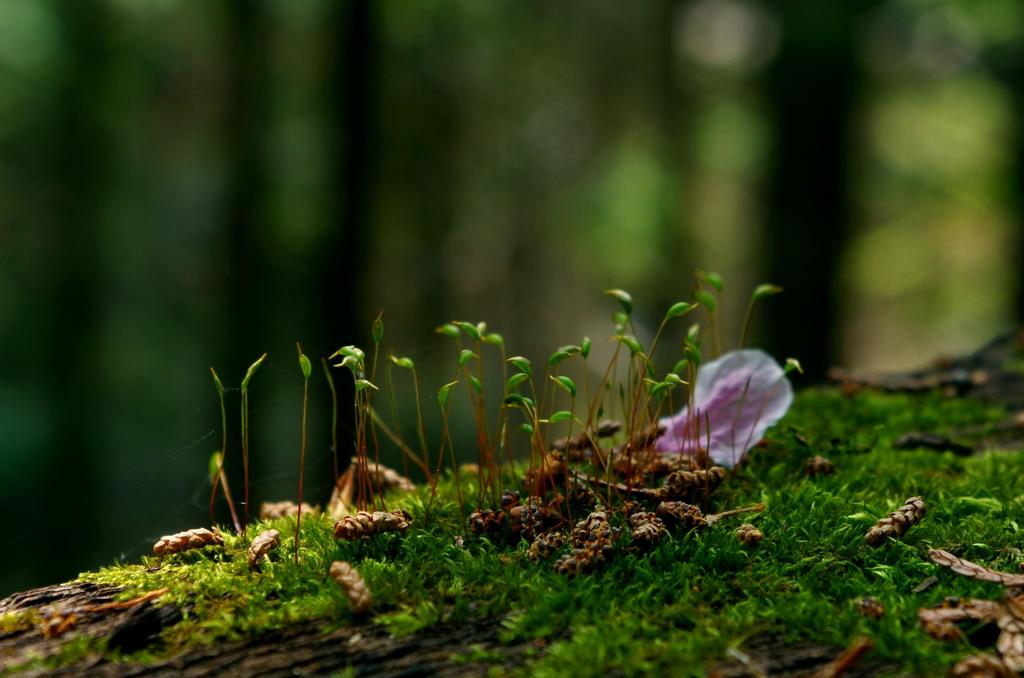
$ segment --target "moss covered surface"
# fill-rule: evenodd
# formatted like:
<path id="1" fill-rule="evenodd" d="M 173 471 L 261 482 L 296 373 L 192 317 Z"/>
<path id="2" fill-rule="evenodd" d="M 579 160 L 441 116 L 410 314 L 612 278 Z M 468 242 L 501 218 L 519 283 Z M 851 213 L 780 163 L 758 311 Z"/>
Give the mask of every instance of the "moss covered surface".
<path id="1" fill-rule="evenodd" d="M 184 620 L 164 630 L 161 647 L 118 659 L 144 662 L 194 646 L 249 636 L 304 620 L 322 620 L 325 629 L 359 622 L 327 572 L 331 560 L 347 560 L 359 569 L 373 593 L 375 615 L 368 621 L 386 626 L 393 634 L 409 634 L 439 622 L 503 616 L 506 639 L 545 637 L 551 642 L 525 669 L 530 675 L 604 675 L 617 670 L 628 674 L 670 670 L 675 675 L 701 675 L 749 638 L 767 633 L 843 646 L 860 634 L 875 640 L 874 655 L 893 663 L 901 674 L 940 675 L 971 650 L 966 641 L 939 643 L 920 630 L 915 611 L 951 595 L 997 598 L 999 589 L 958 576 L 929 562 L 927 548 L 943 548 L 998 569 L 1016 570 L 1021 557 L 1020 519 L 1024 516 L 1024 455 L 994 451 L 964 458 L 932 451 L 896 451 L 891 446 L 897 435 L 912 430 L 938 432 L 1002 421 L 1007 413 L 971 400 L 863 392 L 848 398 L 832 388 L 802 391 L 786 418 L 710 500 L 713 511 L 764 502 L 766 511 L 748 517 L 766 536 L 757 548 L 744 548 L 732 534 L 742 519 L 727 519 L 704 531 L 672 536 L 646 555 L 632 553 L 624 537 L 606 568 L 571 580 L 554 572 L 551 559 L 535 563 L 526 557 L 528 544 L 466 536 L 450 483 L 424 520 L 429 491 L 389 497 L 389 508 L 402 507 L 412 514 L 415 524 L 406 534 L 385 534 L 366 541 L 336 542 L 327 520 L 304 520 L 299 565 L 292 562 L 293 519 L 272 522 L 283 541 L 261 573 L 249 573 L 246 560 L 248 540 L 270 523 L 253 524 L 245 537 L 226 536 L 226 545 L 82 574 L 82 580 L 125 586 L 124 599 L 167 586 L 161 601 L 174 603 L 186 611 Z M 912 495 L 923 495 L 930 509 L 925 519 L 900 540 L 873 549 L 863 541 L 867 528 Z M 802 472 L 805 459 L 819 453 L 835 462 L 835 474 L 811 479 Z M 876 596 L 888 612 L 877 621 L 858 614 L 855 599 Z M 93 640 L 90 649 L 75 643 L 50 663 L 71 662 L 86 649 L 103 651 L 102 640 Z M 920 594 L 912 590 L 933 574 L 939 582 Z M 465 647 L 462 660 L 480 660 L 473 647 Z"/>

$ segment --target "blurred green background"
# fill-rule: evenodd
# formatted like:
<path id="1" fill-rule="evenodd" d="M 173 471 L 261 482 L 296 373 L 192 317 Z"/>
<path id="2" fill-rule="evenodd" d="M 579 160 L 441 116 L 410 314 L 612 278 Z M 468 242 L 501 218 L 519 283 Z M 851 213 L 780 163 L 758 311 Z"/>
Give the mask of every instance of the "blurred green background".
<path id="1" fill-rule="evenodd" d="M 263 350 L 271 355 L 252 385 L 254 502 L 294 496 L 302 381 L 293 355 L 296 338 L 313 357 L 348 343 L 369 344 L 369 323 L 383 308 L 387 345 L 417 361 L 428 394 L 450 378 L 456 349 L 432 330 L 447 319 L 487 320 L 513 351 L 541 360 L 557 345 L 610 335 L 608 286 L 632 291 L 641 330 L 650 332 L 669 303 L 691 297 L 695 269 L 717 270 L 725 277 L 724 328 L 734 337 L 751 285 L 770 280 L 787 289 L 760 309 L 754 337 L 779 357 L 798 356 L 814 382 L 831 363 L 883 369 L 918 365 L 939 353 L 967 350 L 1020 321 L 1024 164 L 1024 5 L 1017 0 L 648 0 L 501 1 L 299 0 L 0 0 L 0 510 L 4 518 L 0 595 L 148 551 L 156 537 L 206 523 L 207 459 L 220 443 L 209 365 L 233 388 Z M 330 486 L 326 388 L 315 373 L 307 495 L 323 502 Z M 229 466 L 238 495 L 237 391 L 231 392 Z M 469 412 L 456 410 L 456 436 L 469 441 Z"/>

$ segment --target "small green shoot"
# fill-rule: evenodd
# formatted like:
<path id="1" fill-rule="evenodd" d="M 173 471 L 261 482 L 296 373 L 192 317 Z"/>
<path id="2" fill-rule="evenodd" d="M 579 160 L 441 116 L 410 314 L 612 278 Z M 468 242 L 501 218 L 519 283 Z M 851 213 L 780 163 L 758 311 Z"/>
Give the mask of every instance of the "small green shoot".
<path id="1" fill-rule="evenodd" d="M 302 351 L 300 344 L 296 341 L 296 348 L 299 364 L 303 377 L 303 398 L 301 432 L 298 494 L 295 537 L 294 542 L 294 555 L 296 566 L 298 563 L 298 558 L 301 522 L 304 469 L 304 460 L 307 441 L 308 384 L 312 373 L 311 361 Z"/>
<path id="2" fill-rule="evenodd" d="M 216 524 L 215 513 L 215 501 L 219 483 L 223 485 L 225 496 L 236 532 L 241 533 L 243 528 L 238 518 L 230 493 L 223 470 L 224 459 L 227 447 L 227 420 L 223 385 L 214 368 L 210 366 L 210 370 L 218 396 L 221 414 L 222 432 L 222 446 L 218 458 L 218 471 L 212 480 L 212 487 L 209 507 L 211 526 Z"/>
<path id="3" fill-rule="evenodd" d="M 267 353 L 263 353 L 248 369 L 240 385 L 241 397 L 241 436 L 244 476 L 244 514 L 243 527 L 248 525 L 249 519 L 249 413 L 248 386 L 259 367 L 267 359 Z"/>
<path id="4" fill-rule="evenodd" d="M 783 289 L 776 285 L 766 283 L 757 286 L 752 294 L 743 322 L 739 346 L 741 348 L 745 345 L 750 321 L 755 304 L 762 299 L 781 293 Z"/>

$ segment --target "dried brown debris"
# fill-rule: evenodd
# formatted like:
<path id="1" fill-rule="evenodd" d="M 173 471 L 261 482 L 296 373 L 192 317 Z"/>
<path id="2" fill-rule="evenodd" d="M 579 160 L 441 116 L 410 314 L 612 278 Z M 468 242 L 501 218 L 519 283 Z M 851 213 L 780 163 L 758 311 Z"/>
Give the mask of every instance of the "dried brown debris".
<path id="1" fill-rule="evenodd" d="M 298 511 L 298 505 L 292 501 L 283 501 L 279 502 L 263 502 L 260 507 L 260 518 L 264 520 L 272 520 L 287 517 L 293 517 L 297 515 Z M 302 507 L 302 514 L 305 516 L 314 516 L 319 514 L 319 507 L 315 507 L 303 502 Z"/>
<path id="2" fill-rule="evenodd" d="M 501 510 L 495 511 L 491 509 L 481 509 L 470 514 L 469 519 L 470 526 L 473 532 L 478 535 L 487 534 L 491 534 L 499 532 L 505 523 L 506 516 L 505 512 Z"/>
<path id="3" fill-rule="evenodd" d="M 222 546 L 224 542 L 221 536 L 205 528 L 198 528 L 162 537 L 154 544 L 153 553 L 159 556 L 182 552 L 187 550 L 200 548 L 210 545 Z"/>
<path id="4" fill-rule="evenodd" d="M 368 612 L 372 604 L 372 598 L 369 590 L 364 580 L 357 570 L 348 563 L 343 561 L 335 561 L 330 565 L 329 573 L 346 595 L 350 602 L 353 613 L 359 615 Z"/>
<path id="5" fill-rule="evenodd" d="M 1004 586 L 1024 586 L 1024 575 L 1000 572 L 957 557 L 947 551 L 939 549 L 933 549 L 928 552 L 929 557 L 935 563 L 949 568 L 958 574 L 982 581 L 1000 584 Z"/>
<path id="6" fill-rule="evenodd" d="M 617 533 L 610 525 L 607 512 L 597 509 L 573 528 L 570 539 L 574 548 L 570 554 L 563 555 L 555 562 L 554 567 L 559 573 L 571 576 L 591 572 L 603 566 L 613 553 L 614 547 L 613 541 Z"/>
<path id="7" fill-rule="evenodd" d="M 1013 672 L 1024 672 L 1024 605 L 1009 596 L 1002 601 L 996 623 L 1001 631 L 996 643 L 996 648 L 1006 666 Z"/>
<path id="8" fill-rule="evenodd" d="M 1000 608 L 998 603 L 992 601 L 977 599 L 965 599 L 957 597 L 947 597 L 943 602 L 933 608 L 923 608 L 918 610 L 918 618 L 924 630 L 933 638 L 944 641 L 954 641 L 962 638 L 962 633 L 954 624 L 963 621 L 992 622 L 997 618 Z"/>
<path id="9" fill-rule="evenodd" d="M 1016 678 L 1017 674 L 1009 669 L 999 658 L 986 654 L 970 655 L 957 663 L 949 672 L 950 678 Z"/>
<path id="10" fill-rule="evenodd" d="M 866 637 L 858 637 L 837 658 L 823 666 L 819 670 L 812 674 L 811 678 L 837 678 L 845 674 L 860 662 L 861 658 L 874 647 L 873 641 Z"/>
<path id="11" fill-rule="evenodd" d="M 832 474 L 835 470 L 835 466 L 830 460 L 820 455 L 817 455 L 806 460 L 804 468 L 805 472 L 808 476 L 814 477 Z"/>
<path id="12" fill-rule="evenodd" d="M 567 542 L 567 538 L 564 533 L 557 531 L 550 531 L 536 536 L 528 550 L 528 557 L 535 562 L 549 557 Z"/>
<path id="13" fill-rule="evenodd" d="M 280 544 L 280 534 L 278 530 L 273 529 L 260 532 L 252 541 L 248 550 L 248 563 L 250 571 L 257 571 L 264 557 L 274 548 Z"/>
<path id="14" fill-rule="evenodd" d="M 521 500 L 519 491 L 505 490 L 500 499 L 500 506 L 503 511 L 509 511 L 514 507 L 519 505 Z"/>
<path id="15" fill-rule="evenodd" d="M 885 614 L 886 610 L 883 604 L 872 596 L 861 598 L 855 602 L 858 611 L 862 616 L 876 620 L 881 618 Z"/>
<path id="16" fill-rule="evenodd" d="M 527 496 L 523 502 L 511 507 L 508 512 L 508 521 L 512 530 L 531 542 L 535 536 L 544 532 L 562 521 L 558 513 L 545 505 L 542 497 L 536 496 Z"/>
<path id="17" fill-rule="evenodd" d="M 659 498 L 665 500 L 686 500 L 704 496 L 714 491 L 725 479 L 727 475 L 726 468 L 715 466 L 707 469 L 699 469 L 687 471 L 674 471 L 667 476 L 665 483 L 657 492 Z"/>
<path id="18" fill-rule="evenodd" d="M 865 534 L 865 541 L 869 544 L 876 547 L 881 546 L 890 537 L 897 539 L 903 536 L 910 528 L 921 520 L 927 511 L 926 505 L 922 497 L 917 496 L 909 498 L 898 510 L 889 513 L 887 517 L 882 519 Z"/>
<path id="19" fill-rule="evenodd" d="M 710 526 L 724 519 L 747 513 L 757 513 L 765 510 L 765 505 L 762 501 L 754 505 L 723 511 L 718 513 L 705 515 L 706 524 Z"/>
<path id="20" fill-rule="evenodd" d="M 370 486 L 373 490 L 388 491 L 392 490 L 405 491 L 411 491 L 416 489 L 416 485 L 411 479 L 392 468 L 375 462 L 369 462 L 366 466 L 367 479 Z M 354 463 L 355 472 L 357 473 L 365 466 L 356 459 Z"/>
<path id="21" fill-rule="evenodd" d="M 49 639 L 58 638 L 74 628 L 78 621 L 78 616 L 73 612 L 64 613 L 56 612 L 42 619 L 39 625 L 39 629 L 45 639 Z"/>
<path id="22" fill-rule="evenodd" d="M 579 432 L 571 437 L 557 440 L 551 445 L 554 450 L 566 452 L 569 459 L 573 461 L 582 460 L 584 451 L 591 449 L 591 439 L 607 438 L 614 435 L 620 431 L 623 425 L 618 421 L 604 420 L 598 423 L 597 428 Z"/>
<path id="23" fill-rule="evenodd" d="M 629 517 L 629 523 L 632 529 L 631 536 L 633 545 L 645 550 L 652 548 L 658 544 L 668 533 L 664 523 L 654 512 L 637 512 Z"/>
<path id="24" fill-rule="evenodd" d="M 334 528 L 334 535 L 336 539 L 354 540 L 363 537 L 367 537 L 384 532 L 399 531 L 406 531 L 410 525 L 410 517 L 405 511 L 397 510 L 390 512 L 377 511 L 373 512 L 360 511 L 353 515 L 347 516 L 336 522 Z"/>
<path id="25" fill-rule="evenodd" d="M 743 523 L 735 532 L 736 537 L 744 546 L 751 547 L 758 545 L 763 538 L 763 533 L 753 525 L 749 523 Z"/>
<path id="26" fill-rule="evenodd" d="M 661 502 L 657 507 L 656 513 L 667 525 L 685 532 L 707 526 L 706 518 L 699 507 L 680 501 Z"/>

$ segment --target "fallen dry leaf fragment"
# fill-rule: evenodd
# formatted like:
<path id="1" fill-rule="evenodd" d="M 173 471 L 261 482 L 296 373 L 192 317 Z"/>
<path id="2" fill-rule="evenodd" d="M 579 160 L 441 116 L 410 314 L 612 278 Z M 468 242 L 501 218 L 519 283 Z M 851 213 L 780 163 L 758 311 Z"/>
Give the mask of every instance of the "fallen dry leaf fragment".
<path id="1" fill-rule="evenodd" d="M 274 529 L 270 529 L 259 533 L 252 541 L 248 550 L 248 563 L 250 571 L 257 571 L 263 559 L 269 552 L 272 549 L 280 544 L 280 534 L 278 530 Z"/>
<path id="2" fill-rule="evenodd" d="M 996 647 L 1007 667 L 1014 672 L 1024 672 L 1024 606 L 1008 596 L 1002 603 L 1000 613 L 995 621 L 1000 629 L 1000 634 L 997 640 Z"/>
<path id="3" fill-rule="evenodd" d="M 1016 678 L 1016 673 L 1011 671 L 999 658 L 986 654 L 968 656 L 953 667 L 948 675 L 952 678 Z"/>
<path id="4" fill-rule="evenodd" d="M 957 573 L 977 580 L 1000 584 L 1004 586 L 1024 586 L 1024 574 L 1020 575 L 997 571 L 957 557 L 947 551 L 939 549 L 929 550 L 928 554 L 933 562 L 948 568 Z"/>

